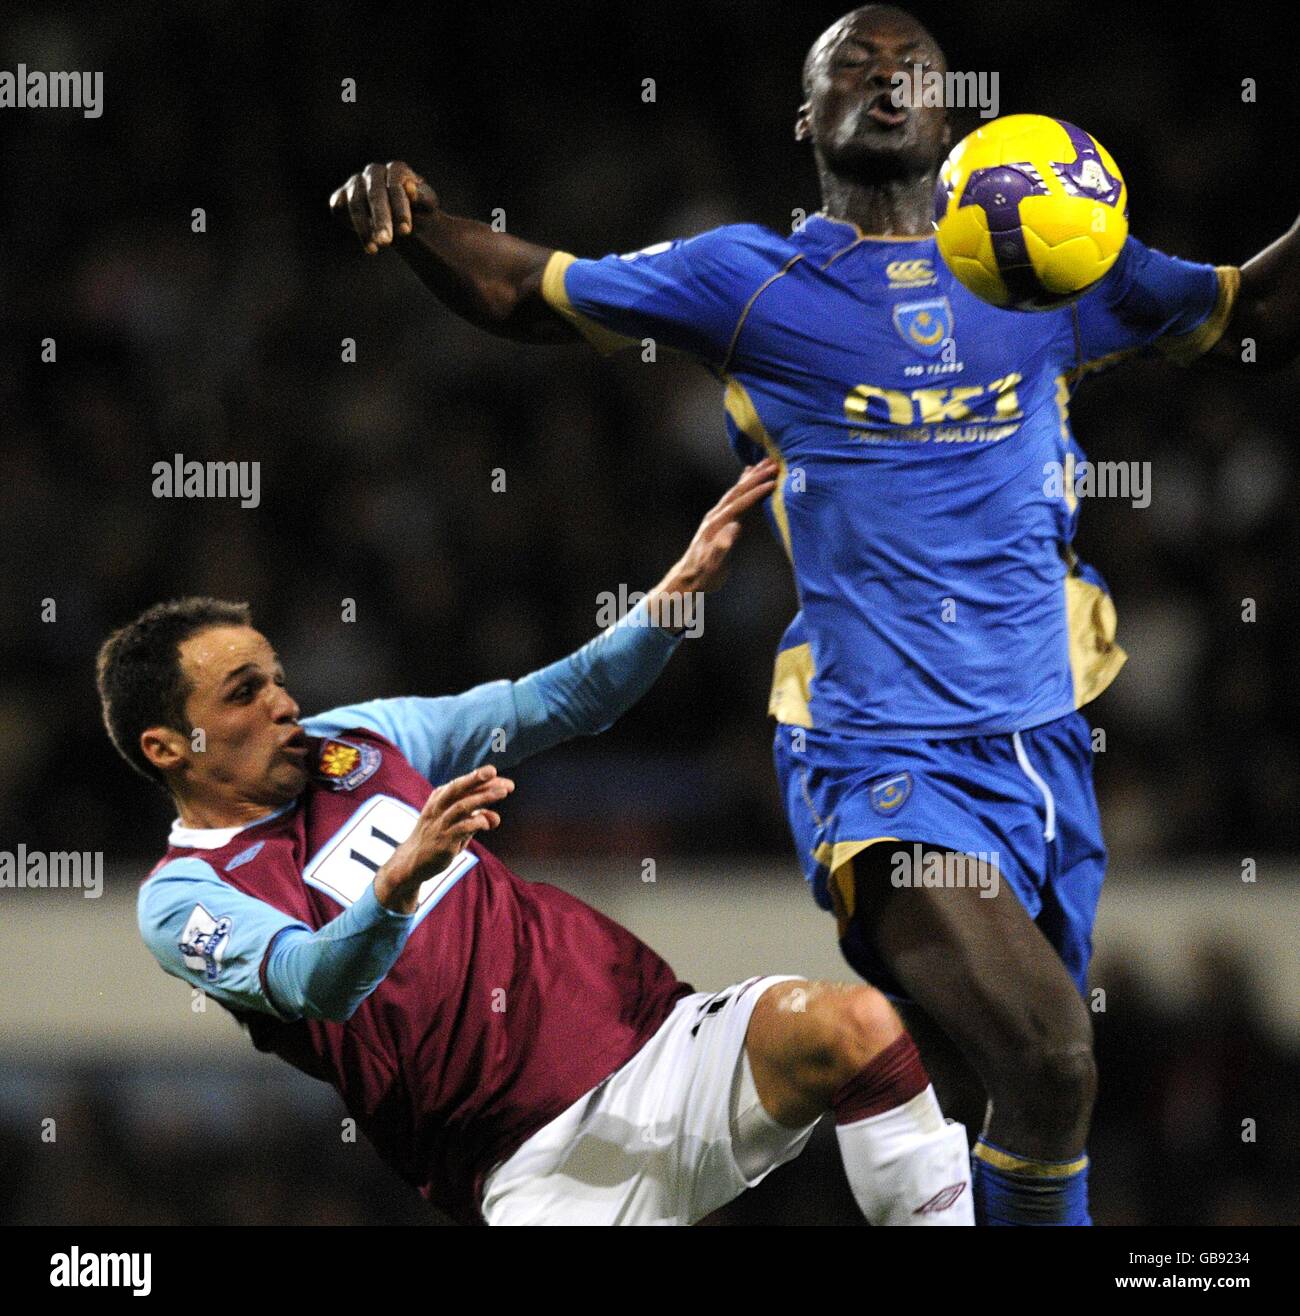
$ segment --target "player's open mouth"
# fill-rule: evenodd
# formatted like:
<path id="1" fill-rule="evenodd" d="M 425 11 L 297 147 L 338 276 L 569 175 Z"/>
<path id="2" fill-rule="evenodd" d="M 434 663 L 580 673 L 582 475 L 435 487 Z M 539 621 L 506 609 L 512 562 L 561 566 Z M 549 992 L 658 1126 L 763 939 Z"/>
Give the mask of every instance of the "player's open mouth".
<path id="1" fill-rule="evenodd" d="M 885 127 L 898 128 L 908 120 L 908 108 L 904 106 L 894 106 L 891 92 L 880 92 L 867 104 L 866 115 L 875 122 Z"/>
<path id="2" fill-rule="evenodd" d="M 298 730 L 280 747 L 284 752 L 304 757 L 310 750 L 310 740 L 304 731 Z"/>

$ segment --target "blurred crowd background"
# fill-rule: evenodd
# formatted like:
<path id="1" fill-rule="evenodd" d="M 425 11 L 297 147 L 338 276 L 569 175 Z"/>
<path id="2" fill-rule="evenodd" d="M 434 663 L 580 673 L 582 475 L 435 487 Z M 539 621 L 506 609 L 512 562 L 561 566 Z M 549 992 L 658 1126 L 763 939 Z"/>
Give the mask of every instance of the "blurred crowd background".
<path id="1" fill-rule="evenodd" d="M 105 112 L 1 111 L 0 332 L 0 844 L 101 851 L 147 868 L 162 850 L 167 803 L 116 759 L 99 725 L 92 657 L 105 633 L 157 599 L 195 592 L 250 599 L 305 711 L 376 695 L 450 692 L 559 658 L 595 633 L 600 591 L 649 587 L 686 545 L 699 518 L 734 475 L 716 382 L 688 361 L 600 360 L 586 348 L 530 349 L 489 339 L 443 312 L 393 252 L 366 258 L 326 211 L 330 191 L 370 160 L 406 159 L 429 178 L 449 209 L 583 255 L 625 250 L 743 218 L 782 228 L 819 205 L 810 155 L 792 139 L 803 51 L 839 8 L 720 0 L 412 7 L 199 3 L 46 6 L 11 0 L 0 16 L 4 68 L 103 69 Z M 1300 545 L 1292 370 L 1255 376 L 1140 362 L 1085 381 L 1072 408 L 1077 435 L 1092 458 L 1152 462 L 1151 504 L 1085 503 L 1078 549 L 1110 580 L 1130 665 L 1090 714 L 1108 735 L 1096 769 L 1112 854 L 1138 873 L 1144 858 L 1300 853 L 1294 566 Z M 1264 23 L 1239 10 L 1231 32 L 1170 23 L 1171 7 L 992 0 L 916 6 L 957 68 L 998 71 L 1002 112 L 1046 111 L 1085 125 L 1117 156 L 1129 182 L 1134 233 L 1191 260 L 1241 263 L 1295 219 L 1293 57 Z M 707 599 L 703 637 L 685 643 L 657 689 L 609 733 L 526 768 L 508 820 L 512 853 L 790 853 L 771 766 L 766 698 L 773 647 L 795 605 L 785 560 L 756 520 L 722 594 Z M 1219 1051 L 1206 1051 L 1205 1024 L 1142 1015 L 1102 1037 L 1104 1074 L 1151 1060 L 1173 1086 L 1190 1067 L 1233 1063 L 1252 1027 L 1244 994 Z M 173 457 L 261 462 L 261 506 L 152 498 L 152 464 Z M 1178 1139 L 1179 1115 L 1168 1102 L 1123 1133 L 1103 1121 L 1097 1137 Z M 19 1218 L 49 1218 L 57 1187 L 13 1179 L 6 1190 Z M 86 1075 L 68 1090 L 84 1118 L 113 1121 L 108 1078 Z M 1254 1050 L 1250 1082 L 1295 1076 L 1295 1058 Z M 91 1176 L 105 1184 L 142 1152 L 125 1135 Z M 320 1208 L 349 1218 L 388 1192 Z M 1142 1183 L 1115 1213 L 1144 1211 Z M 342 79 L 356 78 L 357 103 L 341 99 Z M 341 361 L 343 338 L 356 339 L 356 363 Z"/>

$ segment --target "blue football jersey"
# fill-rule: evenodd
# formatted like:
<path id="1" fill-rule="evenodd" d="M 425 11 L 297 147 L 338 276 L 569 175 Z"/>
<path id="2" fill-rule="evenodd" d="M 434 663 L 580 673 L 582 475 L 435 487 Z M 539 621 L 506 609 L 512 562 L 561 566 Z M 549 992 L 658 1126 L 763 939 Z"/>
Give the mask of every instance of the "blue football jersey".
<path id="1" fill-rule="evenodd" d="M 1082 705 L 1104 690 L 1125 660 L 1105 584 L 1071 549 L 1078 513 L 1074 473 L 1083 458 L 1068 421 L 1071 389 L 1083 374 L 1150 346 L 1186 362 L 1214 345 L 1231 313 L 1239 271 L 1185 262 L 1130 240 L 1107 277 L 1076 303 L 1035 315 L 997 309 L 977 299 L 952 277 L 930 237 L 870 237 L 848 223 L 818 215 L 790 236 L 745 223 L 626 255 L 586 261 L 558 251 L 547 265 L 542 294 L 602 352 L 649 340 L 693 354 L 721 378 L 730 442 L 745 462 L 771 454 L 782 468 L 768 511 L 793 567 L 800 609 L 780 644 L 769 709 L 779 721 L 839 736 L 944 738 L 1007 732 L 1040 725 Z"/>

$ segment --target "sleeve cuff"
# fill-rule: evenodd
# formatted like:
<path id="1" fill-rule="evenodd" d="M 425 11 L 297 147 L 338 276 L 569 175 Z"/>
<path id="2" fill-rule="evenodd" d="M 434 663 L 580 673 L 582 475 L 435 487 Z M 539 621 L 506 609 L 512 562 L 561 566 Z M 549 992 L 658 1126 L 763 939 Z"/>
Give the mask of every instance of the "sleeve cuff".
<path id="1" fill-rule="evenodd" d="M 576 262 L 576 256 L 556 250 L 550 257 L 543 273 L 542 296 L 549 306 L 575 327 L 586 340 L 602 355 L 608 355 L 635 344 L 636 340 L 601 326 L 573 306 L 568 294 L 566 283 L 567 270 Z"/>
<path id="2" fill-rule="evenodd" d="M 1217 266 L 1218 288 L 1215 304 L 1203 322 L 1189 333 L 1157 339 L 1157 347 L 1165 356 L 1176 364 L 1184 365 L 1189 364 L 1210 350 L 1219 341 L 1231 317 L 1240 284 L 1240 271 L 1236 266 Z"/>
<path id="3" fill-rule="evenodd" d="M 415 914 L 404 914 L 388 909 L 379 902 L 372 881 L 354 903 L 352 907 L 358 928 L 367 928 L 388 922 L 409 923 L 414 920 Z"/>
<path id="4" fill-rule="evenodd" d="M 651 637 L 646 640 L 646 644 L 659 645 L 664 653 L 670 653 L 679 643 L 685 634 L 673 634 L 650 617 L 648 597 L 641 600 L 620 619 L 607 628 L 606 634 L 622 628 L 649 632 Z"/>

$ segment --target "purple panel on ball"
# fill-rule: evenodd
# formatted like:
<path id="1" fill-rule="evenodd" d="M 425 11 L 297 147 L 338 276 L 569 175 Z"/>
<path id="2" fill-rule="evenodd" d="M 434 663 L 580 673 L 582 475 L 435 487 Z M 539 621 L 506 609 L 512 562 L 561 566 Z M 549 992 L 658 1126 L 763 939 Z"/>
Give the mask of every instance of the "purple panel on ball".
<path id="1" fill-rule="evenodd" d="M 975 205 L 983 210 L 989 221 L 990 229 L 1007 230 L 1019 227 L 1019 202 L 1028 196 L 1048 194 L 1048 189 L 1032 164 L 1021 162 L 990 167 L 972 171 L 963 191 L 960 206 Z"/>
<path id="2" fill-rule="evenodd" d="M 941 178 L 937 178 L 934 192 L 933 211 L 933 222 L 936 227 L 942 220 L 946 214 L 951 194 L 951 189 Z"/>
<path id="3" fill-rule="evenodd" d="M 1053 169 L 1066 191 L 1074 195 L 1086 195 L 1112 207 L 1117 204 L 1122 187 L 1122 182 L 1105 167 L 1095 140 L 1087 133 L 1066 121 L 1054 120 L 1066 133 L 1076 153 L 1076 160 L 1069 164 L 1054 162 Z"/>
<path id="4" fill-rule="evenodd" d="M 1049 190 L 1043 183 L 1035 167 L 1026 161 L 972 171 L 963 191 L 960 206 L 977 205 L 984 213 L 988 223 L 994 256 L 999 272 L 1015 303 L 1032 302 L 1044 293 L 1032 266 L 1020 222 L 1019 203 L 1025 197 L 1048 194 Z"/>

